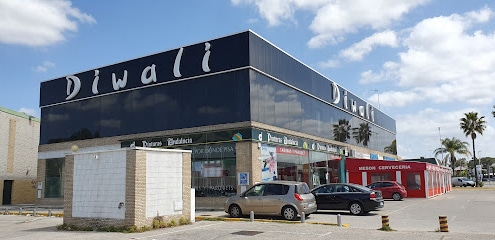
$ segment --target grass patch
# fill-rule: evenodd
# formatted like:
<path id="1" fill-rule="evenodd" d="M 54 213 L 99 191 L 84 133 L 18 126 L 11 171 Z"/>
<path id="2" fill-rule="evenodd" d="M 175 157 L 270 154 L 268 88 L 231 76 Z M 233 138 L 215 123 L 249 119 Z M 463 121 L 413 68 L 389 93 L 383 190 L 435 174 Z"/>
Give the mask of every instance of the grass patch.
<path id="1" fill-rule="evenodd" d="M 389 226 L 383 226 L 377 230 L 386 231 L 397 231 L 393 229 Z"/>

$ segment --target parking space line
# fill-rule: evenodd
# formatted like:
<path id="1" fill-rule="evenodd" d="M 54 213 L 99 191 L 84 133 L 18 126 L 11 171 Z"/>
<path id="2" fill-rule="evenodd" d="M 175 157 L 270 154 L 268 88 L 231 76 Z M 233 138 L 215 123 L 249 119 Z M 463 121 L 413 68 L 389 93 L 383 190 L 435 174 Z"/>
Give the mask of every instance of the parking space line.
<path id="1" fill-rule="evenodd" d="M 428 201 L 428 199 L 424 199 L 424 200 L 411 204 L 408 205 L 399 209 L 386 213 L 389 215 L 394 213 L 405 209 L 415 205 L 423 202 Z"/>

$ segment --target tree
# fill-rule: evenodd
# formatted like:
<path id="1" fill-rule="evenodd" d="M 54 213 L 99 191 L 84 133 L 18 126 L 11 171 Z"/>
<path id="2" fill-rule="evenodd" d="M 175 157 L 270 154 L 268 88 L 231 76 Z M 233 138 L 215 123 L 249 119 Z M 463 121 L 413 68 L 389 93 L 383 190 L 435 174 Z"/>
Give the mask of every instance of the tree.
<path id="1" fill-rule="evenodd" d="M 342 142 L 346 142 L 348 138 L 349 140 L 350 138 L 350 134 L 351 126 L 349 125 L 349 121 L 345 119 L 339 119 L 338 122 L 338 124 L 334 124 L 333 127 L 333 132 L 334 140 Z"/>
<path id="2" fill-rule="evenodd" d="M 444 159 L 450 159 L 450 166 L 455 173 L 456 162 L 457 158 L 456 160 L 455 154 L 459 154 L 468 156 L 470 154 L 467 147 L 468 143 L 460 140 L 454 137 L 450 139 L 448 138 L 443 139 L 441 142 L 442 147 L 438 148 L 434 150 L 435 157 L 436 157 L 440 154 L 447 154 Z"/>
<path id="3" fill-rule="evenodd" d="M 478 113 L 476 112 L 470 112 L 468 113 L 464 113 L 465 115 L 464 117 L 460 119 L 461 123 L 460 122 L 460 127 L 463 131 L 466 137 L 470 136 L 472 140 L 473 156 L 473 160 L 476 161 L 475 140 L 478 132 L 481 136 L 482 135 L 486 127 L 486 121 L 484 120 L 485 116 L 482 116 L 478 118 Z M 475 186 L 479 186 L 478 176 L 476 167 L 474 167 L 474 171 L 477 185 Z"/>
<path id="4" fill-rule="evenodd" d="M 493 116 L 495 117 L 495 111 L 492 111 Z M 495 105 L 493 107 L 495 110 Z"/>
<path id="5" fill-rule="evenodd" d="M 384 148 L 384 152 L 389 153 L 396 155 L 397 155 L 397 151 L 396 140 L 394 139 L 391 144 L 392 145 L 387 146 Z"/>
<path id="6" fill-rule="evenodd" d="M 367 147 L 370 140 L 370 138 L 372 134 L 370 127 L 368 123 L 361 123 L 359 126 L 359 128 L 353 128 L 353 136 L 356 141 L 358 144 L 362 142 L 363 144 L 363 146 Z"/>

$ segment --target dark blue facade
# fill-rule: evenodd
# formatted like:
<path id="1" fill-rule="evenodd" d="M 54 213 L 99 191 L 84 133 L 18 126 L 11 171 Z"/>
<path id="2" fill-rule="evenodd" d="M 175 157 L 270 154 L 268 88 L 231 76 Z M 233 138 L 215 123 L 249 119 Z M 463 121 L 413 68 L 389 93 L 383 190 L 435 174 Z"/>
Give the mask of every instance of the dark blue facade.
<path id="1" fill-rule="evenodd" d="M 48 81 L 41 83 L 40 105 L 42 109 L 40 144 L 44 144 L 160 131 L 248 121 L 254 121 L 334 140 L 334 125 L 344 118 L 355 132 L 363 124 L 368 125 L 369 138 L 364 146 L 381 151 L 395 139 L 395 121 L 372 106 L 273 46 L 252 32 L 248 31 L 237 34 L 164 52 Z M 351 138 L 343 140 L 351 144 L 360 145 L 365 143 Z"/>

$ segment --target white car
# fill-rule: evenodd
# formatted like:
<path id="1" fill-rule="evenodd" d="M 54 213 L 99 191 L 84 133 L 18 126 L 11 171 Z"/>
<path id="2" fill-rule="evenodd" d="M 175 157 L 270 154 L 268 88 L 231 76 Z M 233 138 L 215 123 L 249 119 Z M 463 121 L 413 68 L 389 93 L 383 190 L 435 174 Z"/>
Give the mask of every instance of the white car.
<path id="1" fill-rule="evenodd" d="M 453 177 L 452 180 L 452 185 L 453 187 L 458 186 L 466 187 L 467 186 L 475 187 L 476 185 L 477 184 L 473 181 L 465 177 Z"/>

